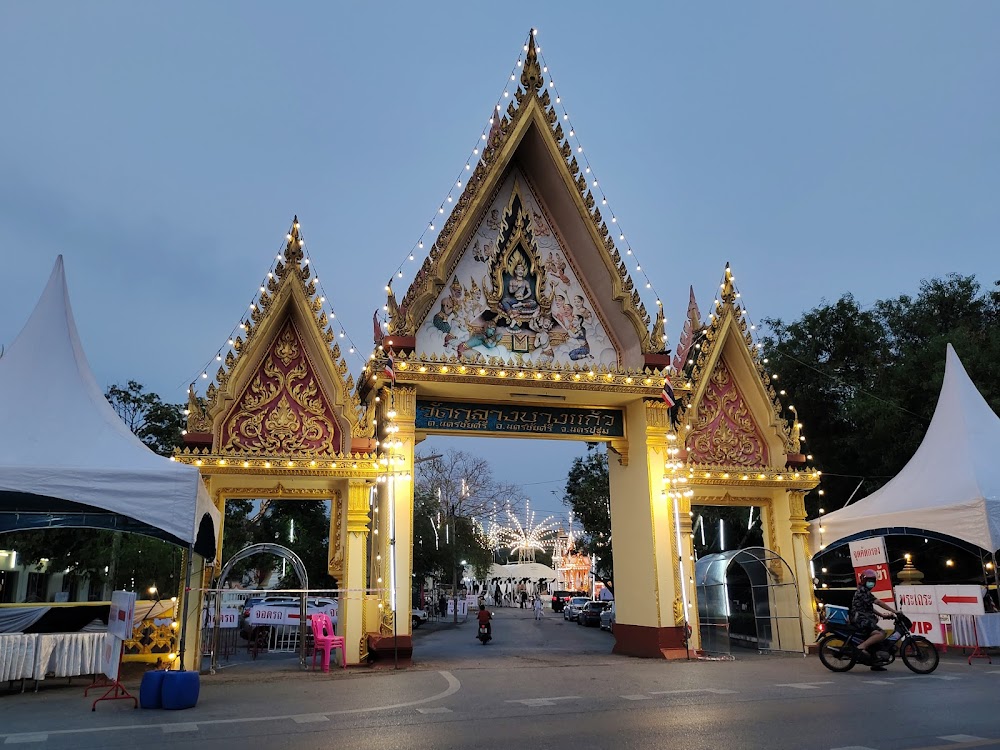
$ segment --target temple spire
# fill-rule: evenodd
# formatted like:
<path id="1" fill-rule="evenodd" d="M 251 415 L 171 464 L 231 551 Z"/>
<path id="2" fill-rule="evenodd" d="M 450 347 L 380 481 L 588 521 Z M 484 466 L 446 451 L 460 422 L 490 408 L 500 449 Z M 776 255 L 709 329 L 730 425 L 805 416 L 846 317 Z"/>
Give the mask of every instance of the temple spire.
<path id="1" fill-rule="evenodd" d="M 533 27 L 530 31 L 527 47 L 527 52 L 520 81 L 526 92 L 537 94 L 543 85 L 542 71 L 537 56 L 537 49 L 535 43 L 535 37 L 536 31 Z"/>
<path id="2" fill-rule="evenodd" d="M 734 280 L 728 261 L 725 270 L 725 278 L 721 288 L 721 293 L 720 298 L 723 304 L 731 304 L 735 302 L 737 296 L 735 291 Z"/>
<path id="3" fill-rule="evenodd" d="M 284 253 L 286 263 L 299 265 L 303 258 L 303 254 L 302 247 L 304 243 L 301 238 L 299 230 L 299 223 L 296 215 L 294 215 L 291 232 L 286 237 L 287 241 Z"/>

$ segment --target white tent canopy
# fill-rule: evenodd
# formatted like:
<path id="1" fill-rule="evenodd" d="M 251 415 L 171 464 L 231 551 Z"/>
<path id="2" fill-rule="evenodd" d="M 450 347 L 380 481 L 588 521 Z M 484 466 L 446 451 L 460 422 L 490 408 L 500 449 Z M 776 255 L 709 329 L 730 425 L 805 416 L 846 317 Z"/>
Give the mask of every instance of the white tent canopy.
<path id="1" fill-rule="evenodd" d="M 823 526 L 822 541 L 826 544 L 870 530 L 886 528 L 907 528 L 944 534 L 972 544 L 992 553 L 1000 547 L 1000 421 L 970 379 L 953 348 L 948 344 L 944 379 L 933 417 L 924 439 L 914 455 L 897 476 L 876 492 L 848 507 L 829 514 L 811 524 L 815 550 L 819 548 L 819 525 Z"/>
<path id="2" fill-rule="evenodd" d="M 133 434 L 107 402 L 90 369 L 76 329 L 60 255 L 35 310 L 13 344 L 0 357 L 0 531 L 31 528 L 72 527 L 111 528 L 142 533 L 187 546 L 193 544 L 200 555 L 214 557 L 219 517 L 196 468 L 180 464 L 155 454 Z"/>

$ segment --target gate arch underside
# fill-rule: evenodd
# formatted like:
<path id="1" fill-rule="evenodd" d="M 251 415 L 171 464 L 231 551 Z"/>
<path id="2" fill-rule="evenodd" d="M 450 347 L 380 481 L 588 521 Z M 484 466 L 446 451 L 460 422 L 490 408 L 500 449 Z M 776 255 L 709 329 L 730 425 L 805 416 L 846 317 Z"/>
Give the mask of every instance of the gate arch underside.
<path id="1" fill-rule="evenodd" d="M 699 559 L 695 566 L 701 648 L 710 653 L 729 653 L 733 644 L 763 651 L 803 652 L 804 643 L 798 587 L 791 566 L 778 554 L 761 546 L 712 554 Z"/>

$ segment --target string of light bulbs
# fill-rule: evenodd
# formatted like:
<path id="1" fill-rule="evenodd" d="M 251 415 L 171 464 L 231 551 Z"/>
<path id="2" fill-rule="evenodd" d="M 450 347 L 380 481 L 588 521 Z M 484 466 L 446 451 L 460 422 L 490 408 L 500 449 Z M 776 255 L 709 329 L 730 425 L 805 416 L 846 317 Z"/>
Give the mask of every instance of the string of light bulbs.
<path id="1" fill-rule="evenodd" d="M 635 271 L 642 275 L 646 289 L 654 295 L 657 309 L 662 308 L 662 299 L 652 283 L 625 234 L 618 216 L 611 207 L 602 185 L 594 173 L 593 168 L 562 100 L 562 96 L 549 73 L 549 67 L 540 47 L 536 45 L 536 50 L 543 73 L 554 96 L 552 106 L 561 109 L 561 119 L 569 128 L 568 135 L 575 143 L 573 150 L 583 167 L 589 187 L 599 198 L 603 213 L 610 215 L 612 234 L 620 251 L 624 248 L 623 259 L 630 258 L 635 261 Z M 406 257 L 399 264 L 390 281 L 404 278 L 403 269 L 407 262 L 416 261 L 416 251 L 424 249 L 428 235 L 436 230 L 444 219 L 445 207 L 454 202 L 456 190 L 461 190 L 465 182 L 462 177 L 470 173 L 481 156 L 481 147 L 487 140 L 495 118 L 504 116 L 503 101 L 511 97 L 510 83 L 514 83 L 515 93 L 517 88 L 518 73 L 523 67 L 525 54 L 529 48 L 530 36 L 537 36 L 538 30 L 532 29 L 522 46 L 522 50 L 509 77 L 509 82 L 498 99 L 493 111 L 493 115 L 483 129 L 463 169 L 451 186 L 445 198 L 440 204 Z M 388 311 L 388 305 L 383 305 L 383 310 Z M 386 293 L 390 285 L 386 284 Z"/>
<path id="2" fill-rule="evenodd" d="M 208 369 L 215 362 L 222 362 L 225 355 L 234 350 L 236 339 L 240 331 L 245 331 L 247 327 L 241 314 L 239 321 L 230 332 L 224 345 L 218 348 L 216 354 L 199 369 L 199 374 L 187 379 L 177 387 L 181 388 L 200 379 L 205 380 L 209 378 Z M 277 264 L 284 261 L 284 251 L 290 239 L 294 221 L 289 227 L 269 268 L 253 296 L 247 308 L 252 312 L 259 305 L 261 295 L 266 291 L 268 283 L 275 275 Z M 364 366 L 366 361 L 345 329 L 340 323 L 329 297 L 319 279 L 317 275 L 311 280 L 319 287 L 321 304 L 323 304 L 329 320 L 336 320 L 340 330 L 337 338 L 346 339 L 349 343 L 349 353 L 354 354 Z M 302 239 L 301 222 L 299 222 L 300 247 L 303 253 L 304 265 L 312 265 L 305 241 Z"/>

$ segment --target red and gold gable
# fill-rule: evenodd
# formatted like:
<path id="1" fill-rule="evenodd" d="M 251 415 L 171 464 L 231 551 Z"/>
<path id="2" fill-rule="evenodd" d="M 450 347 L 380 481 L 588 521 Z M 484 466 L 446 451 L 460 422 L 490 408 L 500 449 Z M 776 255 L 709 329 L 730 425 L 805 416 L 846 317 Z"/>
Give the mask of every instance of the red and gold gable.
<path id="1" fill-rule="evenodd" d="M 768 448 L 747 404 L 725 362 L 720 359 L 715 367 L 698 409 L 698 421 L 687 440 L 688 459 L 694 463 L 733 466 L 765 466 L 768 462 Z"/>
<path id="2" fill-rule="evenodd" d="M 342 445 L 341 430 L 334 411 L 324 395 L 308 360 L 301 340 L 290 318 L 274 340 L 256 372 L 248 382 L 239 399 L 223 423 L 220 442 L 221 452 L 228 453 L 306 457 L 339 454 Z"/>

